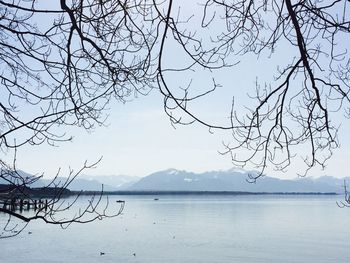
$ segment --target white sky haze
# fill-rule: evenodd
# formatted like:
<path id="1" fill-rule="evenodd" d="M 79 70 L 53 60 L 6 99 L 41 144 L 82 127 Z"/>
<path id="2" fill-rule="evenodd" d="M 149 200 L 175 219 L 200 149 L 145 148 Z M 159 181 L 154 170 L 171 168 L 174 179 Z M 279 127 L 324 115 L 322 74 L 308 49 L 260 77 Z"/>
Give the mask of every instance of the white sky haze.
<path id="1" fill-rule="evenodd" d="M 43 144 L 38 146 L 27 145 L 19 148 L 17 154 L 18 168 L 30 173 L 39 173 L 44 172 L 48 177 L 53 176 L 60 167 L 66 172 L 69 166 L 78 170 L 85 161 L 94 162 L 102 156 L 103 158 L 96 168 L 85 173 L 97 175 L 126 175 L 145 176 L 153 172 L 170 168 L 199 172 L 214 170 L 225 170 L 233 167 L 229 155 L 220 155 L 218 151 L 223 151 L 222 142 L 231 140 L 230 132 L 216 131 L 210 133 L 207 128 L 196 123 L 187 126 L 177 125 L 175 130 L 171 124 L 168 117 L 163 110 L 163 98 L 156 89 L 147 96 L 137 98 L 125 104 L 119 104 L 115 101 L 110 103 L 109 117 L 106 122 L 106 127 L 96 127 L 92 132 L 87 132 L 83 129 L 69 127 L 65 127 L 67 134 L 72 134 L 74 138 L 72 142 L 63 142 L 55 147 Z M 281 43 L 271 58 L 266 53 L 262 53 L 259 58 L 252 56 L 232 57 L 232 63 L 240 62 L 231 68 L 212 72 L 199 70 L 190 74 L 175 74 L 168 76 L 168 82 L 175 90 L 180 86 L 184 87 L 192 81 L 191 91 L 195 94 L 208 90 L 211 86 L 213 77 L 222 85 L 214 92 L 189 105 L 191 111 L 210 123 L 229 125 L 229 117 L 233 96 L 235 101 L 235 106 L 238 113 L 244 114 L 244 107 L 257 104 L 253 100 L 249 99 L 247 94 L 253 94 L 255 89 L 255 82 L 263 83 L 273 83 L 277 66 L 295 56 L 288 45 Z M 317 168 L 311 172 L 310 176 L 317 176 L 325 174 L 340 177 L 349 176 L 347 169 L 350 156 L 348 149 L 350 148 L 350 131 L 347 119 L 343 118 L 343 112 L 333 116 L 333 121 L 341 126 L 339 135 L 341 146 L 334 154 L 324 172 Z M 185 64 L 184 55 L 172 48 L 171 44 L 167 43 L 167 51 L 164 55 L 166 66 Z M 301 164 L 300 156 L 296 156 L 290 168 L 284 173 L 278 172 L 268 169 L 266 173 L 270 176 L 290 178 L 296 177 Z M 197 12 L 194 7 L 182 9 L 183 14 Z M 11 160 L 11 154 L 7 157 Z M 303 153 L 304 149 L 299 152 Z"/>

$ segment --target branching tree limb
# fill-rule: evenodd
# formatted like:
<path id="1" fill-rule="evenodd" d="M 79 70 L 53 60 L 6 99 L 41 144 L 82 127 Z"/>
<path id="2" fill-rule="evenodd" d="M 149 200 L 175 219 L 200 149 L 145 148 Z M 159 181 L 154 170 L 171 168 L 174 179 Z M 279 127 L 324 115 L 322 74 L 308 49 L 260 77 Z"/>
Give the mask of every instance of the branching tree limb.
<path id="1" fill-rule="evenodd" d="M 146 95 L 152 90 L 158 90 L 164 97 L 164 109 L 173 124 L 190 124 L 196 121 L 212 130 L 218 129 L 231 131 L 232 141 L 226 144 L 224 154 L 230 154 L 235 165 L 242 166 L 251 165 L 260 172 L 250 178 L 253 182 L 269 168 L 285 171 L 290 165 L 291 159 L 299 153 L 300 145 L 309 152 L 303 158 L 306 165 L 305 173 L 315 166 L 323 167 L 339 144 L 337 135 L 339 124 L 334 120 L 340 112 L 350 117 L 350 59 L 348 49 L 350 26 L 350 3 L 344 0 L 325 1 L 259 0 L 203 0 L 192 15 L 183 15 L 185 2 L 146 0 L 107 0 L 103 1 L 85 0 L 36 1 L 32 0 L 0 0 L 0 151 L 6 155 L 24 145 L 55 144 L 72 139 L 69 135 L 62 131 L 62 127 L 77 126 L 89 130 L 104 124 L 109 104 L 116 101 L 124 103 L 138 95 Z M 220 85 L 215 79 L 203 89 L 189 84 L 183 87 L 170 81 L 172 74 L 179 74 L 191 78 L 193 72 L 200 71 L 207 73 L 229 69 L 247 56 L 274 57 L 281 50 L 290 50 L 282 66 L 277 64 L 273 82 L 266 84 L 256 82 L 253 105 L 246 105 L 247 113 L 239 112 L 233 102 L 229 121 L 227 125 L 212 123 L 194 112 L 191 107 L 193 102 L 205 97 Z M 38 178 L 25 179 L 16 173 L 15 161 L 10 165 L 0 158 L 1 178 L 20 190 L 22 185 L 30 185 Z M 168 53 L 173 50 L 179 52 L 182 62 L 178 64 L 169 60 Z M 49 212 L 32 217 L 55 223 Z M 95 208 L 91 205 L 87 211 L 95 212 Z M 81 221 L 79 215 L 75 221 Z M 249 75 L 255 77 L 253 71 Z"/>
<path id="2" fill-rule="evenodd" d="M 224 17 L 227 25 L 226 32 L 217 38 L 217 42 L 230 53 L 238 55 L 245 55 L 249 53 L 260 55 L 267 51 L 273 56 L 276 49 L 281 45 L 289 49 L 294 58 L 290 61 L 286 60 L 285 66 L 280 65 L 275 82 L 263 88 L 258 84 L 256 88 L 256 93 L 254 97 L 258 103 L 255 108 L 248 107 L 251 112 L 244 117 L 233 109 L 231 116 L 233 143 L 225 145 L 227 150 L 223 153 L 231 154 L 234 163 L 241 166 L 251 164 L 256 168 L 260 169 L 260 174 L 251 176 L 253 181 L 264 174 L 265 168 L 270 167 L 284 171 L 290 164 L 291 157 L 297 155 L 296 149 L 304 144 L 309 149 L 309 153 L 304 159 L 306 166 L 306 171 L 318 165 L 323 167 L 339 144 L 337 138 L 338 124 L 333 120 L 340 110 L 344 112 L 349 112 L 349 79 L 350 59 L 347 46 L 343 40 L 349 39 L 350 25 L 349 5 L 348 1 L 295 1 L 288 0 L 282 1 L 214 1 L 208 0 L 206 4 L 205 20 L 209 9 L 217 9 L 222 8 L 226 11 Z M 241 154 L 243 148 L 250 152 L 248 157 Z M 213 20 L 212 16 L 204 26 L 208 27 Z"/>

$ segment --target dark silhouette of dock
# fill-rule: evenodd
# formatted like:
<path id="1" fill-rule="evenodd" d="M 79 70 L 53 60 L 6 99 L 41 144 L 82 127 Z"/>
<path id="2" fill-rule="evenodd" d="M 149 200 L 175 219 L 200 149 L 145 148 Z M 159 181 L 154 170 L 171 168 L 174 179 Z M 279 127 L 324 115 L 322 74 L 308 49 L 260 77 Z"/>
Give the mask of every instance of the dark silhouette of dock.
<path id="1" fill-rule="evenodd" d="M 25 186 L 21 186 L 13 187 L 12 185 L 8 185 L 0 184 L 0 208 L 3 210 L 15 211 L 32 210 L 47 210 L 52 202 L 50 201 L 51 199 L 66 196 L 68 196 L 72 194 L 70 190 L 65 188 L 55 187 L 30 188 Z"/>
<path id="2" fill-rule="evenodd" d="M 46 211 L 48 209 L 49 203 L 48 199 L 32 199 L 16 198 L 12 198 L 10 199 L 6 199 L 0 200 L 0 207 L 4 209 L 13 211 L 20 210 L 20 211 L 33 209 L 35 211 L 41 209 L 39 210 L 44 210 Z"/>

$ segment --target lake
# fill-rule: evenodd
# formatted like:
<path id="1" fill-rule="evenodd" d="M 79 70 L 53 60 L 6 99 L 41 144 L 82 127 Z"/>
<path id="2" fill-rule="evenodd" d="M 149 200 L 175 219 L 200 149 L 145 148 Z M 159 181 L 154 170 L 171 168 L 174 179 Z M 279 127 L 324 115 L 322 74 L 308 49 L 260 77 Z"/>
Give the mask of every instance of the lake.
<path id="1" fill-rule="evenodd" d="M 348 262 L 350 258 L 350 208 L 341 209 L 336 204 L 343 196 L 271 195 L 161 195 L 159 196 L 111 196 L 112 201 L 120 199 L 127 201 L 123 214 L 117 217 L 87 224 L 75 224 L 64 230 L 59 227 L 36 222 L 32 223 L 18 236 L 0 240 L 1 247 L 0 262 L 9 263 L 34 262 L 38 263 L 65 262 L 145 262 L 149 263 L 180 262 L 270 262 L 295 262 Z M 0 220 L 5 220 L 4 216 L 0 216 Z"/>

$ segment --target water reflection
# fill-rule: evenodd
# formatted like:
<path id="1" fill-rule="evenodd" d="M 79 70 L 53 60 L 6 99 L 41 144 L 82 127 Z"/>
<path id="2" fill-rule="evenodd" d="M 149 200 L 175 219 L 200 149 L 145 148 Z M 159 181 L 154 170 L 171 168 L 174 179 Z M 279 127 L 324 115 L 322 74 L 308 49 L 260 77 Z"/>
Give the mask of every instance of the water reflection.
<path id="1" fill-rule="evenodd" d="M 337 197 L 327 196 L 164 196 L 157 197 L 150 196 L 117 196 L 110 198 L 115 201 L 121 199 L 127 201 L 122 215 L 116 218 L 84 225 L 74 225 L 63 231 L 56 227 L 36 223 L 31 225 L 27 229 L 32 234 L 24 233 L 17 237 L 0 241 L 4 252 L 0 256 L 0 262 L 41 262 L 309 262 L 344 262 L 344 258 L 350 258 L 348 221 L 350 210 L 341 209 L 336 206 Z"/>

